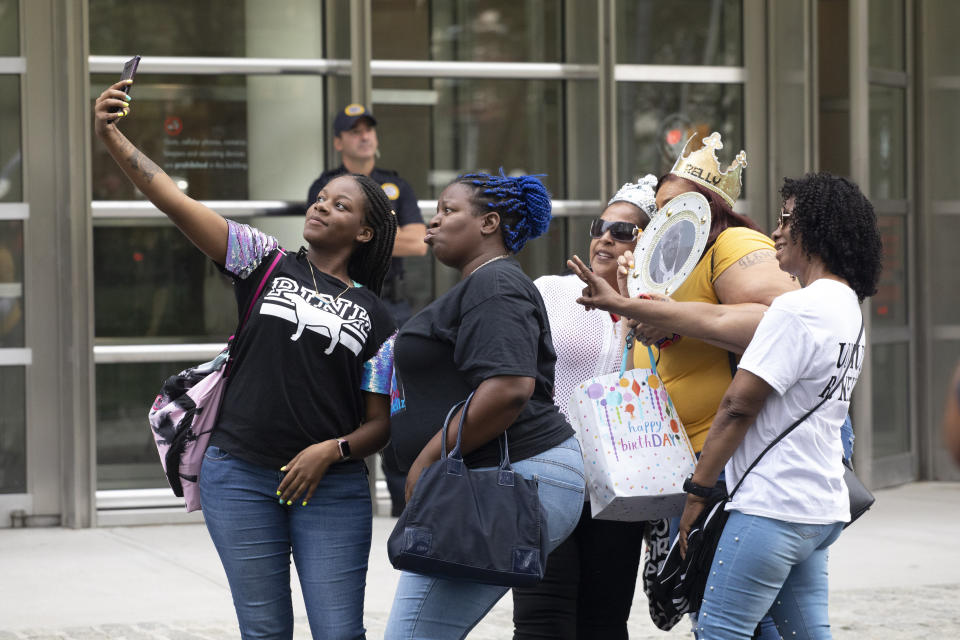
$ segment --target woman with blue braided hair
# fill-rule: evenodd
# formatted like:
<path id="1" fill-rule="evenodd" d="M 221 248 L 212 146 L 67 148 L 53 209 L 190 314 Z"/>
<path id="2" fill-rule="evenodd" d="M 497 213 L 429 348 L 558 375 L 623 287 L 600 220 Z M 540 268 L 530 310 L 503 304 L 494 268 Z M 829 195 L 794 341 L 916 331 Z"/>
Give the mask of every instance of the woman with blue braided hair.
<path id="1" fill-rule="evenodd" d="M 439 195 L 436 216 L 430 221 L 425 240 L 440 262 L 461 272 L 461 281 L 405 324 L 395 343 L 395 379 L 391 395 L 391 434 L 401 465 L 409 469 L 406 488 L 408 501 L 422 472 L 441 457 L 440 428 L 450 408 L 474 391 L 461 443 L 468 467 L 494 467 L 500 463 L 499 435 L 508 432 L 511 463 L 516 473 L 539 480 L 539 495 L 549 534 L 550 551 L 570 534 L 579 520 L 583 504 L 584 481 L 582 456 L 571 427 L 553 402 L 555 356 L 547 311 L 540 293 L 512 255 L 547 230 L 551 217 L 550 195 L 537 177 L 469 174 L 460 176 Z M 507 591 L 507 587 L 461 582 L 402 572 L 385 634 L 387 640 L 422 638 L 463 638 Z M 459 413 L 450 422 L 447 447 L 455 446 Z"/>

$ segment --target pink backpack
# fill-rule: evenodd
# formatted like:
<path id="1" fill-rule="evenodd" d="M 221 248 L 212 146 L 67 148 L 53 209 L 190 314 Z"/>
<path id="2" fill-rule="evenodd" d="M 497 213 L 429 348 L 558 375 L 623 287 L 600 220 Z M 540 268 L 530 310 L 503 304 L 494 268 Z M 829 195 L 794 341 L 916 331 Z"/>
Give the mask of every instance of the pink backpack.
<path id="1" fill-rule="evenodd" d="M 228 341 L 227 347 L 211 361 L 187 369 L 165 381 L 148 414 L 149 422 L 166 476 L 175 495 L 184 498 L 187 513 L 201 508 L 198 484 L 200 468 L 217 417 L 229 370 L 229 353 L 233 341 L 247 321 L 271 274 L 284 253 L 279 250 L 266 271 L 235 334 Z"/>

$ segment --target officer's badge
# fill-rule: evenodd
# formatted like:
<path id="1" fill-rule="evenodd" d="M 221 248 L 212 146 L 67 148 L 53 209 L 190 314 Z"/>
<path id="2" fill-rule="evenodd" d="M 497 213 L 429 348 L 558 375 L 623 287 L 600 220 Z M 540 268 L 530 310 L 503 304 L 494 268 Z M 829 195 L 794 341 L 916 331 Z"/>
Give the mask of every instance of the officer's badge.
<path id="1" fill-rule="evenodd" d="M 382 189 L 390 200 L 394 200 L 398 199 L 399 195 L 399 189 L 397 185 L 393 183 L 388 182 L 381 185 Z"/>

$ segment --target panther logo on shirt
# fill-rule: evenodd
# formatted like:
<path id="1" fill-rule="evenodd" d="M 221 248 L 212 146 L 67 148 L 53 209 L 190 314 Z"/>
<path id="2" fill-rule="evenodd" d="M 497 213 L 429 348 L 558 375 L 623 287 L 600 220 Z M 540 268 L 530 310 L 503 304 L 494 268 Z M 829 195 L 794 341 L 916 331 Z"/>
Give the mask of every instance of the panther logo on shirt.
<path id="1" fill-rule="evenodd" d="M 287 277 L 277 277 L 272 281 L 270 290 L 264 297 L 259 313 L 285 319 L 294 325 L 290 339 L 297 342 L 306 330 L 322 335 L 331 341 L 323 353 L 330 356 L 339 344 L 359 357 L 371 328 L 371 323 L 366 309 L 348 300 L 316 292 Z"/>

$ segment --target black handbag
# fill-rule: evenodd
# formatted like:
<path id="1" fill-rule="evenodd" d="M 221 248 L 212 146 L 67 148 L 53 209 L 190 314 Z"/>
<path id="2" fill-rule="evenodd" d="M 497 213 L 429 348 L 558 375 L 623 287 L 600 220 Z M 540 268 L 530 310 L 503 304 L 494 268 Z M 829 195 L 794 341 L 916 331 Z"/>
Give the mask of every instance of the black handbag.
<path id="1" fill-rule="evenodd" d="M 651 617 L 660 629 L 669 630 L 687 613 L 698 611 L 701 605 L 708 575 L 718 543 L 729 514 L 725 508 L 729 498 L 722 490 L 709 501 L 688 532 L 686 557 L 681 557 L 678 540 L 674 541 L 656 576 L 649 581 L 648 595 L 655 604 L 651 606 Z"/>
<path id="2" fill-rule="evenodd" d="M 512 470 L 505 432 L 502 437 L 502 454 L 499 468 L 481 470 L 467 468 L 461 453 L 462 430 L 473 393 L 466 400 L 456 404 L 447 415 L 442 430 L 442 457 L 423 472 L 411 497 L 388 539 L 388 555 L 393 566 L 398 569 L 434 577 L 509 587 L 532 587 L 542 579 L 545 568 L 548 545 L 548 536 L 540 505 L 537 480 L 525 478 Z M 463 406 L 455 448 L 447 456 L 446 447 L 447 429 L 454 413 Z"/>
<path id="3" fill-rule="evenodd" d="M 846 376 L 853 359 L 849 357 L 844 372 L 816 406 L 771 441 L 749 466 L 729 495 L 721 488 L 716 491 L 688 532 L 686 557 L 681 557 L 678 540 L 675 540 L 654 579 L 650 581 L 649 593 L 656 601 L 656 606 L 650 609 L 658 614 L 652 618 L 662 630 L 661 622 L 673 626 L 682 614 L 698 611 L 702 603 L 706 583 L 718 543 L 729 514 L 725 508 L 748 474 L 759 462 L 768 451 L 795 429 L 819 408 L 827 399 L 832 397 Z M 857 485 L 870 495 L 852 472 L 852 468 L 845 464 L 845 479 L 851 475 L 855 481 L 847 482 L 848 492 L 852 485 Z M 851 495 L 851 522 L 869 508 L 869 504 L 855 515 L 853 499 Z M 862 324 L 855 344 L 859 343 L 864 330 Z"/>
<path id="4" fill-rule="evenodd" d="M 869 509 L 874 503 L 876 498 L 857 477 L 850 461 L 843 459 L 844 469 L 844 480 L 848 490 L 851 517 L 849 522 L 844 525 L 844 528 L 848 527 Z"/>

